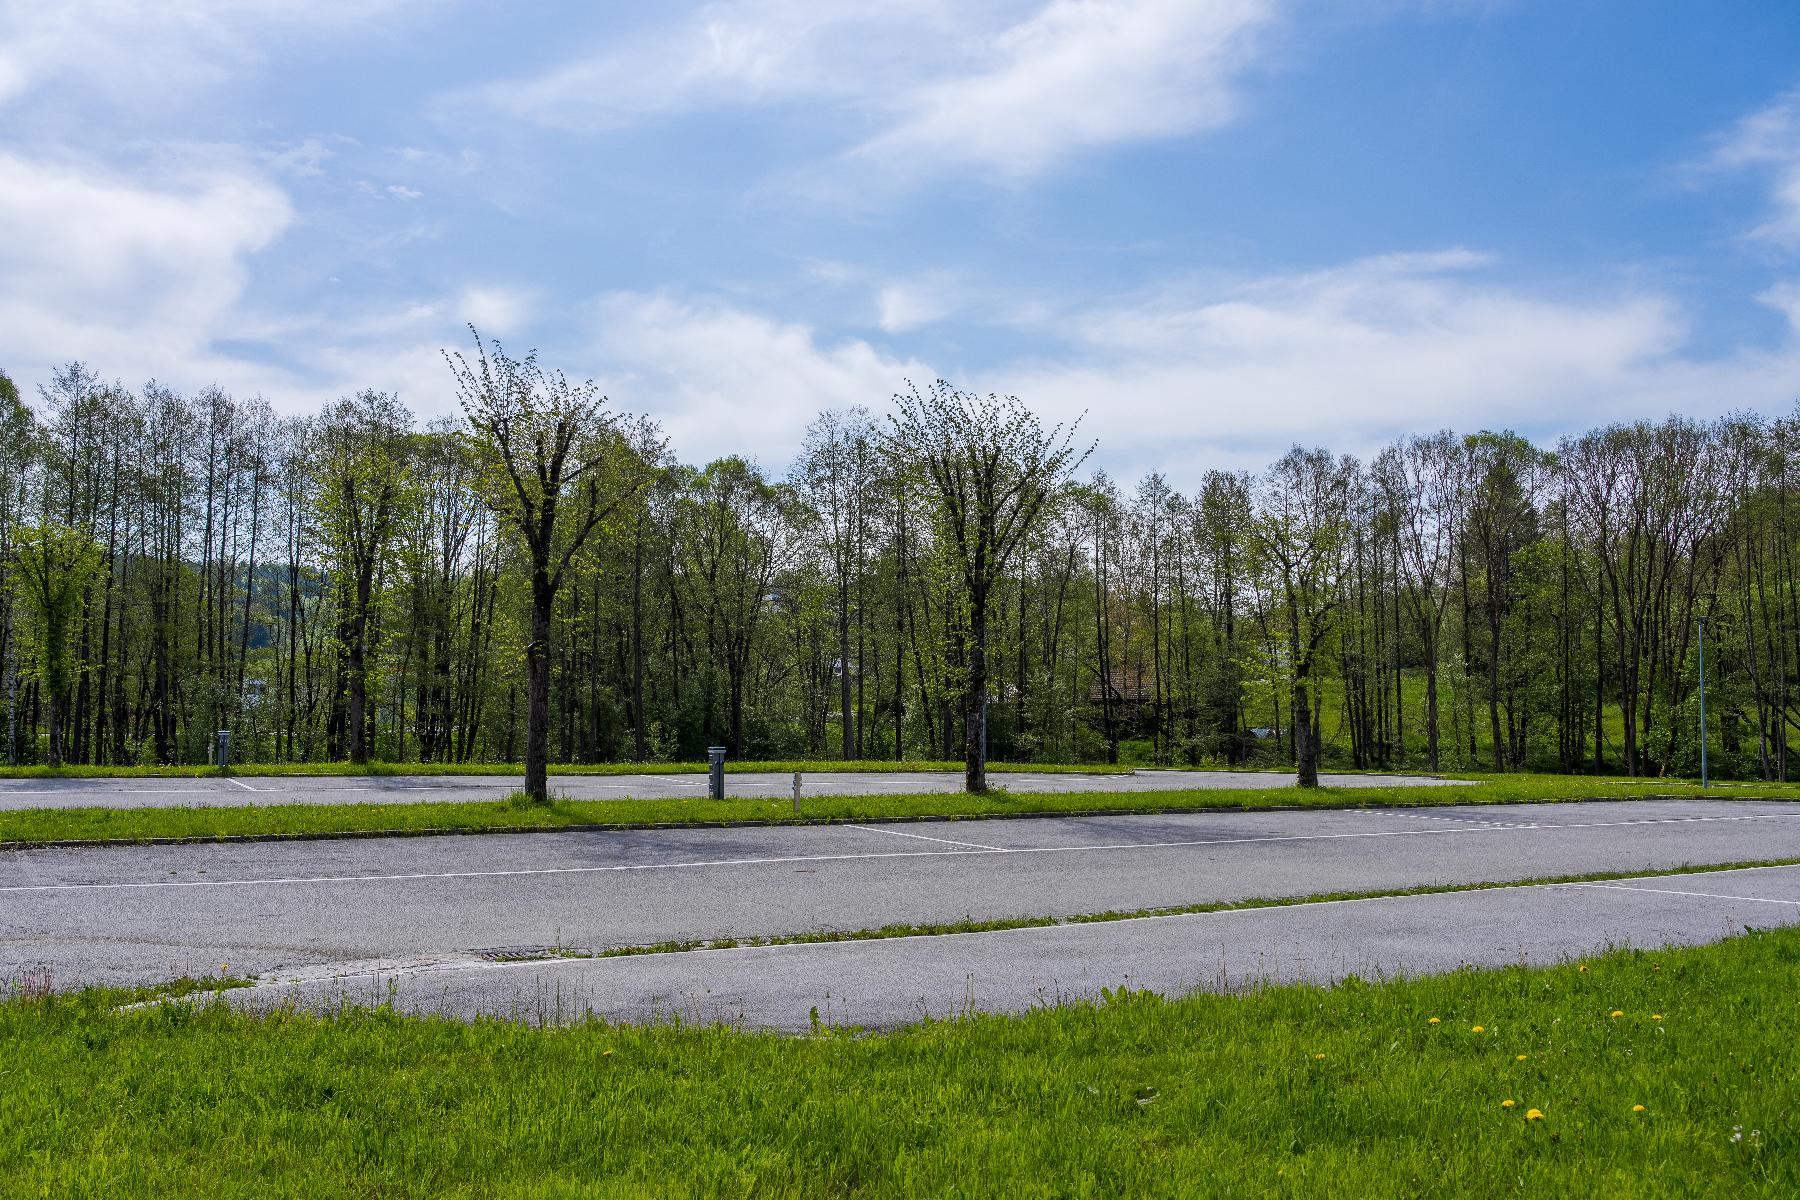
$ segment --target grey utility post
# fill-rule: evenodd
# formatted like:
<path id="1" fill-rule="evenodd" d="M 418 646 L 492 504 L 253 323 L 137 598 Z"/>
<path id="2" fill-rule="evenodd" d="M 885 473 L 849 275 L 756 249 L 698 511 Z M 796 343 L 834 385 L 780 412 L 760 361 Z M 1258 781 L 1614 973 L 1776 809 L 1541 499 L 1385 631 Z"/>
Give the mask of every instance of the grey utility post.
<path id="1" fill-rule="evenodd" d="M 1707 731 L 1705 689 L 1704 656 L 1704 617 L 1697 617 L 1696 621 L 1698 629 L 1699 701 L 1700 772 L 1703 791 L 1708 786 Z"/>
<path id="2" fill-rule="evenodd" d="M 709 772 L 709 797 L 714 800 L 724 800 L 724 765 L 726 748 L 722 746 L 708 746 Z"/>
<path id="3" fill-rule="evenodd" d="M 802 772 L 797 770 L 793 774 L 792 788 L 793 796 L 793 811 L 797 814 L 801 813 L 802 786 Z"/>
<path id="4" fill-rule="evenodd" d="M 217 730 L 217 746 L 216 757 L 218 769 L 222 772 L 229 770 L 231 732 L 227 729 Z"/>

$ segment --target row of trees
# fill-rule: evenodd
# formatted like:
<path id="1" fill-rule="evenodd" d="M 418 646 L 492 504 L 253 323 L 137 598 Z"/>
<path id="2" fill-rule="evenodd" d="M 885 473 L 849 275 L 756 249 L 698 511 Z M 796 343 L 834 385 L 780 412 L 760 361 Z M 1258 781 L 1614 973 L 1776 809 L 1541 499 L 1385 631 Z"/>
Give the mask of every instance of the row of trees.
<path id="1" fill-rule="evenodd" d="M 1799 546 L 1789 511 L 1800 484 L 1800 416 L 1611 425 L 1542 448 L 1508 433 L 1407 437 L 1365 462 L 1298 446 L 1261 474 L 1206 472 L 1189 495 L 1155 474 L 1126 490 L 1102 473 L 1078 479 L 1086 454 L 1070 429 L 1043 427 L 1020 402 L 935 387 L 896 395 L 889 417 L 853 407 L 821 414 L 784 478 L 738 457 L 681 465 L 650 420 L 610 410 L 594 388 L 480 342 L 447 371 L 463 417 L 420 424 L 395 397 L 366 391 L 300 420 L 213 388 L 183 396 L 153 382 L 134 392 L 73 363 L 42 384 L 33 407 L 0 383 L 0 640 L 10 761 L 206 762 L 215 729 L 231 728 L 240 760 L 526 760 L 528 788 L 542 795 L 548 761 L 696 760 L 710 742 L 751 758 L 963 758 L 971 789 L 985 787 L 985 759 L 1295 764 L 1307 779 L 1323 764 L 1686 773 L 1699 755 L 1696 638 L 1705 622 L 1713 760 L 1732 773 L 1786 779 L 1800 660 Z"/>

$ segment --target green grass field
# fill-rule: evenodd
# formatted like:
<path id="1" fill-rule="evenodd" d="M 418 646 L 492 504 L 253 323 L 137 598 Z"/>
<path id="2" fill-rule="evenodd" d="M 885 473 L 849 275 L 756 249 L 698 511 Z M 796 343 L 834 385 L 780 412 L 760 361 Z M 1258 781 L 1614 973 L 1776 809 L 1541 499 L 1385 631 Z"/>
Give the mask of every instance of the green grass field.
<path id="1" fill-rule="evenodd" d="M 1452 788 L 1356 787 L 1309 790 L 1256 788 L 1144 792 L 1008 793 L 1001 790 L 979 797 L 957 793 L 851 797 L 807 796 L 798 818 L 789 799 L 558 800 L 534 805 L 521 796 L 495 801 L 403 804 L 276 804 L 237 807 L 103 808 L 28 809 L 0 812 L 0 844 L 167 838 L 290 837 L 431 832 L 500 832 L 593 826 L 626 827 L 984 817 L 1083 812 L 1152 812 L 1189 809 L 1299 808 L 1329 806 L 1421 806 L 1702 795 L 1700 788 L 1687 783 L 1611 781 L 1562 776 L 1470 776 L 1474 785 Z M 1713 789 L 1709 796 L 1800 798 L 1800 786 L 1758 785 L 1752 788 Z"/>
<path id="2" fill-rule="evenodd" d="M 585 1026 L 537 1030 L 491 1020 L 468 1025 L 374 1012 L 248 1017 L 213 1004 L 116 1011 L 103 991 L 0 1004 L 0 1190 L 17 1195 L 92 1196 L 1334 1196 L 1788 1197 L 1800 1193 L 1800 930 L 1780 930 L 1693 950 L 1617 953 L 1547 970 L 1468 971 L 1421 980 L 1164 1000 L 1140 993 L 1015 1017 L 976 1017 L 869 1036 L 827 1031 L 801 1039 L 717 1029 Z"/>

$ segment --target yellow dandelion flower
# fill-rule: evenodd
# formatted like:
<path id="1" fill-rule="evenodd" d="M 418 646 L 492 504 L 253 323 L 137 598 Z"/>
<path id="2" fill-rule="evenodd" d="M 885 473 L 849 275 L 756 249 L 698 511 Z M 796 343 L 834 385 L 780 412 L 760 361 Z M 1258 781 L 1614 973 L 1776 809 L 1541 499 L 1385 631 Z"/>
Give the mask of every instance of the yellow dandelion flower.
<path id="1" fill-rule="evenodd" d="M 1516 1103 L 1514 1100 L 1509 1098 L 1502 1101 L 1500 1106 L 1504 1109 L 1510 1109 L 1515 1107 Z"/>
<path id="2" fill-rule="evenodd" d="M 1623 1010 L 1616 1009 L 1611 1011 L 1610 1016 L 1611 1017 L 1616 1019 L 1624 1015 Z"/>
<path id="3" fill-rule="evenodd" d="M 1526 1119 L 1529 1121 L 1545 1119 L 1542 1111 L 1536 1108 L 1530 1108 L 1526 1114 Z"/>
<path id="4" fill-rule="evenodd" d="M 1319 1053 L 1314 1055 L 1315 1059 L 1321 1061 L 1326 1059 L 1326 1055 L 1323 1053 Z"/>
<path id="5" fill-rule="evenodd" d="M 1484 1027 L 1480 1025 L 1476 1025 L 1471 1028 L 1471 1033 L 1480 1034 L 1484 1032 Z"/>
<path id="6" fill-rule="evenodd" d="M 1654 1021 L 1661 1021 L 1664 1019 L 1662 1014 L 1652 1014 L 1650 1018 Z"/>
<path id="7" fill-rule="evenodd" d="M 1434 1016 L 1428 1019 L 1428 1024 L 1432 1025 L 1436 1025 L 1440 1023 L 1440 1018 Z"/>
<path id="8" fill-rule="evenodd" d="M 1580 964 L 1577 970 L 1581 973 L 1588 973 L 1588 968 L 1586 964 Z"/>
<path id="9" fill-rule="evenodd" d="M 1515 1061 L 1522 1062 L 1526 1061 L 1528 1056 L 1525 1054 L 1518 1054 Z"/>
<path id="10" fill-rule="evenodd" d="M 614 1050 L 608 1049 L 602 1051 L 602 1056 L 611 1056 L 614 1054 Z"/>
<path id="11" fill-rule="evenodd" d="M 1631 1110 L 1635 1113 L 1641 1113 L 1646 1111 L 1645 1105 L 1640 1104 L 1634 1104 Z"/>

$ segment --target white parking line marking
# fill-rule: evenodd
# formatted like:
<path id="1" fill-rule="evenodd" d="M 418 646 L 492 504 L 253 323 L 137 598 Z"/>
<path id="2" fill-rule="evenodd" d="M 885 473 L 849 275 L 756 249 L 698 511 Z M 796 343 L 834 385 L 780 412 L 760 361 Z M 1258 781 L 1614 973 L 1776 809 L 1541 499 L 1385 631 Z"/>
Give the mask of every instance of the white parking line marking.
<path id="1" fill-rule="evenodd" d="M 1448 816 L 1387 809 L 1365 809 L 1360 811 L 1375 815 L 1450 823 L 1482 825 L 1500 828 L 1520 828 L 1535 827 L 1535 823 L 1523 821 L 1512 822 L 1469 816 Z"/>
<path id="2" fill-rule="evenodd" d="M 0 886 L 0 894 L 43 892 L 153 888 L 222 887 L 324 883 L 400 882 L 433 879 L 491 878 L 595 874 L 618 871 L 641 871 L 926 857 L 1079 853 L 1400 837 L 1420 837 L 1657 825 L 1797 819 L 1800 813 L 1658 818 L 1512 829 L 1484 826 L 1437 827 L 1327 834 L 1274 835 L 1153 842 L 965 850 L 801 855 L 598 866 L 340 876 L 283 877 L 234 880 L 187 880 L 18 885 Z"/>
<path id="3" fill-rule="evenodd" d="M 932 837 L 925 835 L 866 825 L 852 825 L 848 827 L 874 832 L 969 848 L 989 852 L 1007 852 L 1006 848 L 949 839 Z"/>
<path id="4" fill-rule="evenodd" d="M 80 795 L 87 791 L 97 795 L 140 795 L 144 794 L 159 795 L 209 795 L 214 793 L 201 789 L 148 789 L 117 787 L 113 788 L 0 789 L 0 799 L 11 796 L 34 795 L 54 795 L 59 796 Z"/>
<path id="5" fill-rule="evenodd" d="M 252 787 L 234 778 L 228 778 L 227 781 L 245 790 L 253 792 L 258 792 L 261 790 Z"/>
<path id="6" fill-rule="evenodd" d="M 1658 888 L 1634 887 L 1612 882 L 1568 883 L 1560 886 L 1652 893 L 1652 894 L 1734 901 L 1748 901 L 1800 907 L 1800 901 L 1747 896 L 1736 896 Z"/>

